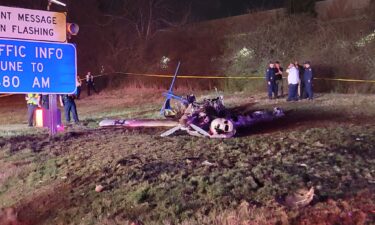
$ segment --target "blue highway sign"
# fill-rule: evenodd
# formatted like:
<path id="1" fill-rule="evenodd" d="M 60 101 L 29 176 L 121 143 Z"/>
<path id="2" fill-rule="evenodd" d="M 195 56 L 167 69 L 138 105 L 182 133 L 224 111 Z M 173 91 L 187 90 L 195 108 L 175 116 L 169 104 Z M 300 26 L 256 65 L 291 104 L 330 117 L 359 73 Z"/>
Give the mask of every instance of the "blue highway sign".
<path id="1" fill-rule="evenodd" d="M 76 63 L 76 50 L 74 45 L 65 43 L 56 43 L 32 41 L 22 41 L 16 40 L 0 39 L 0 93 L 34 93 L 57 94 L 70 94 L 76 92 L 76 72 L 77 68 Z"/>

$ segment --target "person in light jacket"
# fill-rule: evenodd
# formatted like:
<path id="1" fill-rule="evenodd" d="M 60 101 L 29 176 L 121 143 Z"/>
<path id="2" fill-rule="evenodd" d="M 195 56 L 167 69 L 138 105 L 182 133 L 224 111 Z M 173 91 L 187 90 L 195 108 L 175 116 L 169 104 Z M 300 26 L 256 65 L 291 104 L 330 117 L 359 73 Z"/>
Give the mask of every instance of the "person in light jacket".
<path id="1" fill-rule="evenodd" d="M 298 70 L 293 63 L 290 63 L 287 70 L 288 75 L 287 80 L 288 78 L 288 96 L 287 101 L 298 101 L 298 83 L 300 82 L 299 78 L 299 74 Z"/>

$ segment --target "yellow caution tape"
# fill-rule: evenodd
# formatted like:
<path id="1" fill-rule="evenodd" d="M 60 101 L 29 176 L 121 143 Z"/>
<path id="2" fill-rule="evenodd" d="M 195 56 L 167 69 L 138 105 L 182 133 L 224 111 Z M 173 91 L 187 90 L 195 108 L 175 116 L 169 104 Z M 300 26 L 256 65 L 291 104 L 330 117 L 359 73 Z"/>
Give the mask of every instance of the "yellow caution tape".
<path id="1" fill-rule="evenodd" d="M 240 76 L 235 77 L 223 76 L 208 76 L 190 75 L 178 75 L 178 78 L 189 79 L 264 79 L 264 77 L 260 77 Z M 152 77 L 169 78 L 174 76 L 172 75 L 168 75 L 152 74 L 148 74 L 130 73 L 126 73 L 118 72 L 116 73 L 127 75 L 132 75 L 141 76 Z"/>
<path id="2" fill-rule="evenodd" d="M 370 83 L 375 83 L 375 80 L 367 80 L 355 79 L 351 79 L 335 78 L 314 78 L 314 80 L 321 80 L 336 81 L 351 82 L 355 82 Z"/>
<path id="3" fill-rule="evenodd" d="M 261 76 L 212 76 L 192 75 L 179 75 L 178 78 L 189 79 L 265 79 L 265 77 Z M 314 80 L 323 80 L 334 81 L 353 82 L 374 83 L 375 83 L 375 80 L 368 80 L 354 79 L 334 78 L 314 78 Z M 173 77 L 173 75 L 153 74 L 132 73 L 118 72 L 115 73 L 117 74 L 130 75 L 141 76 L 150 77 L 169 78 Z M 104 75 L 100 75 L 98 76 L 102 76 Z M 284 79 L 286 79 L 285 76 Z"/>

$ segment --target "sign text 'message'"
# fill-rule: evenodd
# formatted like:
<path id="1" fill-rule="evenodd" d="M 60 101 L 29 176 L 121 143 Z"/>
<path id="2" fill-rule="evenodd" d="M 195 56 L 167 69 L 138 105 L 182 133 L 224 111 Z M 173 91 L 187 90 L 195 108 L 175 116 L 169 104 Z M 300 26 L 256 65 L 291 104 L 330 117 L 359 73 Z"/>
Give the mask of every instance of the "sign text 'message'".
<path id="1" fill-rule="evenodd" d="M 29 39 L 42 40 L 47 40 L 54 41 L 59 39 L 61 41 L 65 39 L 63 33 L 65 29 L 64 25 L 66 22 L 62 19 L 65 17 L 64 14 L 60 13 L 49 12 L 37 10 L 29 10 L 12 8 L 8 7 L 4 7 L 0 6 L 0 37 L 13 38 Z M 54 37 L 58 37 L 57 39 Z"/>
<path id="2" fill-rule="evenodd" d="M 22 14 L 18 14 L 17 19 L 18 17 L 18 21 L 23 22 L 35 23 L 50 24 L 56 25 L 57 24 L 56 19 L 56 17 L 52 16 L 43 16 L 31 14 L 23 13 Z M 52 36 L 54 35 L 53 30 L 54 29 L 39 28 L 41 27 L 28 26 L 22 27 L 15 25 L 11 25 L 11 29 L 13 33 L 24 34 L 31 34 Z M 10 20 L 11 12 L 0 12 L 0 19 L 6 20 Z M 7 28 L 4 24 L 0 25 L 0 31 L 2 31 L 6 32 Z"/>

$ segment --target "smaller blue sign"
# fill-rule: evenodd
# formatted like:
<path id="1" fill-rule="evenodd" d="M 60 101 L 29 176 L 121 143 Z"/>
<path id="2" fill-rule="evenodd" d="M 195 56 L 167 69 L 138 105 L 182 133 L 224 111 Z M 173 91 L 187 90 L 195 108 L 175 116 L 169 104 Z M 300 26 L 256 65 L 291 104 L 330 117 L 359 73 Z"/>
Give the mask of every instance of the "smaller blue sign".
<path id="1" fill-rule="evenodd" d="M 74 44 L 62 43 L 56 43 L 32 41 L 22 41 L 16 40 L 0 39 L 0 93 L 33 93 L 56 94 L 73 94 L 76 90 L 77 69 L 76 62 L 76 50 Z"/>

